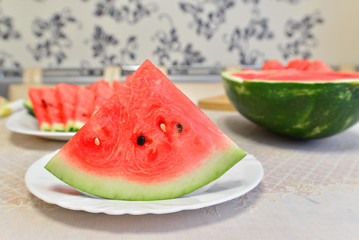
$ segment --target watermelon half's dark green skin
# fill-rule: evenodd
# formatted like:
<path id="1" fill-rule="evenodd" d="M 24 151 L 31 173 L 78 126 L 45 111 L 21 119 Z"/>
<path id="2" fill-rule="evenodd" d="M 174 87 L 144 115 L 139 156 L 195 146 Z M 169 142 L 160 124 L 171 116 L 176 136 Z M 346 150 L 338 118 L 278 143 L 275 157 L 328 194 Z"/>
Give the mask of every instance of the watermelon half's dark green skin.
<path id="1" fill-rule="evenodd" d="M 239 73 L 227 72 L 223 72 L 222 75 L 225 90 L 231 102 L 240 113 L 250 120 L 265 128 L 277 133 L 294 138 L 306 139 L 327 137 L 343 131 L 356 123 L 359 119 L 359 74 L 355 73 L 340 73 L 336 72 L 328 73 L 294 73 L 293 71 L 279 73 L 274 71 L 261 74 L 254 72 L 245 72 Z"/>
<path id="2" fill-rule="evenodd" d="M 191 192 L 218 178 L 243 158 L 246 154 L 233 142 L 190 100 L 157 68 L 150 61 L 146 60 L 130 79 L 123 84 L 111 98 L 107 100 L 87 122 L 48 163 L 46 167 L 50 172 L 63 181 L 82 191 L 105 198 L 127 200 L 157 200 L 174 198 Z"/>

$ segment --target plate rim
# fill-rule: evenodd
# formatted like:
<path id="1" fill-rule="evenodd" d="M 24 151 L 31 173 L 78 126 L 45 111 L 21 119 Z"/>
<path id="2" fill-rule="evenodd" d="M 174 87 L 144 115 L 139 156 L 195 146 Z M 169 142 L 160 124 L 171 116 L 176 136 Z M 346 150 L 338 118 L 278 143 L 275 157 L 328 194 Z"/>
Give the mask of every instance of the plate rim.
<path id="1" fill-rule="evenodd" d="M 264 170 L 261 162 L 252 155 L 247 153 L 247 156 L 234 166 L 240 167 L 246 162 L 253 161 L 257 166 L 259 173 L 256 177 L 255 181 L 248 185 L 245 189 L 238 193 L 233 193 L 221 198 L 203 203 L 201 202 L 196 204 L 171 206 L 171 209 L 165 208 L 161 209 L 155 208 L 147 208 L 145 211 L 143 208 L 139 210 L 133 209 L 127 209 L 107 210 L 103 208 L 96 208 L 84 206 L 79 207 L 79 206 L 69 204 L 69 202 L 65 202 L 62 200 L 56 200 L 50 197 L 45 196 L 36 189 L 31 182 L 32 177 L 31 173 L 39 167 L 42 167 L 41 171 L 45 174 L 52 174 L 45 170 L 44 166 L 51 158 L 54 155 L 59 151 L 59 149 L 51 153 L 45 155 L 31 164 L 27 170 L 25 176 L 25 183 L 28 190 L 36 197 L 50 204 L 53 204 L 66 209 L 78 211 L 83 211 L 91 213 L 104 213 L 110 215 L 122 215 L 127 214 L 134 215 L 157 214 L 165 214 L 189 210 L 193 210 L 208 207 L 229 201 L 241 196 L 253 190 L 262 180 L 264 176 Z M 137 202 L 146 203 L 150 202 L 151 203 L 174 201 L 180 198 L 150 201 L 136 201 L 116 200 L 101 198 L 89 197 L 85 200 L 96 201 L 113 201 L 114 203 L 127 202 L 135 203 Z M 51 175 L 60 184 L 70 187 L 78 191 L 78 190 L 56 178 L 55 176 Z M 199 192 L 197 196 L 203 194 Z"/>
<path id="2" fill-rule="evenodd" d="M 13 126 L 13 123 L 16 122 L 16 123 L 21 125 L 21 124 L 18 120 L 18 118 L 23 117 L 29 117 L 27 118 L 33 117 L 26 112 L 28 111 L 24 109 L 14 113 L 10 115 L 6 122 L 6 126 L 10 131 L 21 134 L 35 136 L 46 138 L 55 139 L 63 139 L 68 140 L 73 136 L 74 136 L 76 132 L 51 132 L 41 131 L 38 129 L 30 129 L 26 128 L 22 129 L 19 129 Z"/>

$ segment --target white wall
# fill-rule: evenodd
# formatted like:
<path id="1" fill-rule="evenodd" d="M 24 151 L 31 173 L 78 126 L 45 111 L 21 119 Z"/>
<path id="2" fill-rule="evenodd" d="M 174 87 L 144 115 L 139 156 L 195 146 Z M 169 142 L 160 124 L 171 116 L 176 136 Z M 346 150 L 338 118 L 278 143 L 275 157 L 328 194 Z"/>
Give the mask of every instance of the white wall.
<path id="1" fill-rule="evenodd" d="M 90 0 L 0 0 L 0 68 L 26 67 L 37 65 L 57 68 L 89 66 L 94 67 L 112 64 L 131 64 L 140 63 L 148 57 L 155 63 L 170 65 L 177 63 L 182 65 L 205 66 L 236 64 L 240 63 L 245 64 L 254 63 L 260 65 L 266 59 L 277 58 L 284 62 L 292 58 L 303 57 L 303 52 L 308 52 L 310 58 L 320 59 L 332 65 L 347 64 L 359 64 L 359 0 L 353 0 L 218 0 L 199 0 L 195 1 L 185 0 L 124 0 L 120 1 Z M 197 33 L 195 17 L 205 22 L 210 12 L 219 14 L 220 18 L 211 20 L 208 28 L 213 30 L 212 36 Z M 298 51 L 285 56 L 278 48 L 297 41 L 299 45 Z M 117 40 L 112 44 L 105 41 L 104 34 L 99 41 L 94 34 L 95 26 L 99 26 L 108 35 Z M 112 5 L 108 12 L 114 10 L 123 15 L 95 15 L 96 9 L 101 5 L 109 7 L 106 3 Z M 290 19 L 300 27 L 291 38 L 285 35 L 285 26 Z M 263 29 L 257 25 L 248 28 L 250 22 L 267 19 L 266 37 L 258 39 Z M 35 55 L 41 51 L 31 52 L 38 44 L 45 46 L 48 41 L 50 52 L 36 59 Z M 133 18 L 136 8 L 136 4 L 148 10 L 147 14 Z M 60 14 L 63 27 L 51 25 L 56 14 Z M 37 20 L 45 26 L 42 36 L 36 36 Z M 241 37 L 230 40 L 236 29 L 240 29 Z M 154 53 L 158 48 L 169 57 L 160 59 L 160 55 Z M 254 30 L 253 34 L 244 36 L 244 28 Z M 99 55 L 95 56 L 93 48 L 97 44 L 99 48 Z M 305 16 L 309 16 L 309 26 L 302 23 Z M 303 37 L 306 32 L 313 37 L 314 41 Z M 129 53 L 121 54 L 124 50 L 128 50 L 134 55 L 131 60 Z M 59 33 L 66 34 L 62 40 L 55 36 Z M 134 36 L 134 42 L 126 44 L 130 36 Z M 122 10 L 127 6 L 131 15 Z M 186 11 L 180 8 L 181 4 L 187 6 Z M 170 35 L 170 30 L 175 31 L 175 35 Z M 230 42 L 234 46 L 230 51 Z M 223 12 L 218 11 L 222 5 Z M 319 18 L 323 22 L 316 22 Z"/>

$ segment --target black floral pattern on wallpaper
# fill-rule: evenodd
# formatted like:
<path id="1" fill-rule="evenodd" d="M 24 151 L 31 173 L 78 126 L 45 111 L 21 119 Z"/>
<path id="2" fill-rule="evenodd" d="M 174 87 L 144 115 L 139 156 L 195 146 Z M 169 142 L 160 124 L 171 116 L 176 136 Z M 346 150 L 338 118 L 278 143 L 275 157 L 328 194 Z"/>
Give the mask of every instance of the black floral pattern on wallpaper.
<path id="1" fill-rule="evenodd" d="M 61 65 L 67 57 L 66 50 L 70 49 L 72 45 L 72 41 L 65 31 L 68 26 L 77 23 L 79 27 L 81 25 L 76 18 L 72 15 L 70 9 L 64 9 L 63 11 L 55 13 L 48 19 L 36 18 L 32 23 L 31 29 L 33 34 L 38 41 L 35 45 L 28 45 L 27 48 L 31 53 L 34 59 L 38 62 L 44 59 L 50 60 L 49 66 L 51 66 L 51 59 L 55 65 Z"/>
<path id="2" fill-rule="evenodd" d="M 259 65 L 266 59 L 265 50 L 258 44 L 271 41 L 277 36 L 284 34 L 285 39 L 279 44 L 274 42 L 281 56 L 286 60 L 294 57 L 309 58 L 313 57 L 312 50 L 318 46 L 319 41 L 315 34 L 315 28 L 325 22 L 319 11 L 305 15 L 302 19 L 290 19 L 281 26 L 275 26 L 275 33 L 269 17 L 261 15 L 261 4 L 265 1 L 259 0 L 199 0 L 195 1 L 187 0 L 178 0 L 173 3 L 174 9 L 170 10 L 182 13 L 183 20 L 174 19 L 170 13 L 162 13 L 167 10 L 160 8 L 159 3 L 154 0 L 81 0 L 97 23 L 92 26 L 93 32 L 83 34 L 83 39 L 76 39 L 71 33 L 75 26 L 82 32 L 80 17 L 72 13 L 70 9 L 65 7 L 62 11 L 53 10 L 49 18 L 40 17 L 35 14 L 31 20 L 31 32 L 35 40 L 33 43 L 25 43 L 24 45 L 35 61 L 45 63 L 49 67 L 58 67 L 64 64 L 73 48 L 74 42 L 79 41 L 85 42 L 88 46 L 93 58 L 85 61 L 78 60 L 88 66 L 94 61 L 103 65 L 113 65 L 142 62 L 139 58 L 140 42 L 151 41 L 150 50 L 156 64 L 184 67 L 196 65 L 203 65 L 208 61 L 204 53 L 194 47 L 198 42 L 206 40 L 209 48 L 215 37 L 223 37 L 224 45 L 230 54 L 236 54 L 239 64 L 246 65 Z M 150 39 L 145 39 L 141 32 L 127 35 L 120 35 L 115 27 L 98 22 L 105 18 L 113 20 L 114 24 L 118 23 L 130 25 L 135 29 L 141 21 L 159 19 L 159 24 L 153 26 Z M 0 8 L 0 41 L 14 41 L 21 40 L 22 34 L 15 28 L 14 19 L 4 15 Z M 250 7 L 249 18 L 245 23 L 243 20 L 234 25 L 232 31 L 222 29 L 231 11 L 236 11 L 245 5 Z M 0 49 L 0 68 L 7 66 L 20 68 L 22 64 L 4 49 Z M 184 24 L 197 35 L 197 39 L 185 39 L 175 24 Z M 303 0 L 270 0 L 274 3 L 298 4 Z M 50 2 L 47 0 L 32 0 L 36 2 Z"/>
<path id="3" fill-rule="evenodd" d="M 136 58 L 138 47 L 137 36 L 133 35 L 130 35 L 127 39 L 125 44 L 124 47 L 121 48 L 120 53 L 121 63 L 125 63 L 132 62 L 136 60 Z"/>
<path id="4" fill-rule="evenodd" d="M 110 52 L 109 48 L 113 47 L 117 47 L 119 43 L 119 40 L 113 35 L 105 32 L 103 28 L 97 25 L 94 27 L 94 31 L 92 37 L 90 41 L 92 52 L 92 56 L 97 59 L 99 59 L 101 64 L 104 65 L 113 65 L 117 57 L 114 50 Z"/>
<path id="5" fill-rule="evenodd" d="M 96 4 L 94 15 L 98 17 L 107 16 L 111 18 L 117 22 L 126 22 L 129 24 L 135 24 L 140 21 L 144 18 L 149 16 L 157 11 L 158 7 L 156 3 L 152 2 L 144 4 L 142 0 L 127 0 L 127 4 L 121 4 L 119 7 L 117 3 L 116 5 L 116 0 L 99 0 Z"/>
<path id="6" fill-rule="evenodd" d="M 21 68 L 21 64 L 10 54 L 4 51 L 0 50 L 0 69 L 3 68 L 7 67 L 17 69 Z"/>
<path id="7" fill-rule="evenodd" d="M 252 17 L 247 25 L 243 27 L 238 26 L 234 28 L 231 34 L 224 34 L 224 40 L 228 51 L 237 53 L 239 59 L 239 63 L 243 65 L 256 65 L 261 64 L 264 60 L 265 56 L 264 52 L 258 49 L 252 48 L 250 46 L 253 41 L 266 41 L 274 39 L 274 32 L 270 29 L 269 24 L 269 19 L 265 17 L 261 17 L 258 15 Z"/>
<path id="8" fill-rule="evenodd" d="M 94 31 L 91 40 L 85 42 L 90 43 L 92 51 L 92 56 L 96 59 L 98 59 L 101 65 L 117 65 L 127 63 L 136 60 L 137 51 L 138 47 L 137 37 L 133 35 L 128 36 L 123 47 L 120 49 L 121 41 L 112 34 L 107 32 L 101 26 L 97 25 L 94 27 Z"/>
<path id="9" fill-rule="evenodd" d="M 262 0 L 242 0 L 243 3 L 248 3 L 256 5 L 259 5 L 261 1 Z M 296 4 L 300 2 L 302 0 L 273 0 L 276 1 L 281 2 L 279 1 L 285 2 L 291 4 Z"/>
<path id="10" fill-rule="evenodd" d="M 158 17 L 163 20 L 164 19 L 168 21 L 171 27 L 167 30 L 158 30 L 153 36 L 153 40 L 157 45 L 152 53 L 158 58 L 158 62 L 160 65 L 173 66 L 177 66 L 181 67 L 186 66 L 191 66 L 195 64 L 199 64 L 205 62 L 205 58 L 201 52 L 197 50 L 195 50 L 192 43 L 187 43 L 183 45 L 180 41 L 177 30 L 174 25 L 172 19 L 168 14 L 162 14 Z"/>
<path id="11" fill-rule="evenodd" d="M 197 35 L 203 36 L 207 39 L 211 39 L 218 30 L 220 26 L 226 22 L 226 13 L 228 9 L 232 8 L 235 4 L 235 0 L 203 0 L 195 2 L 191 1 L 180 1 L 179 4 L 180 9 L 185 13 L 190 14 L 192 18 L 192 21 L 189 26 L 192 28 L 195 28 Z"/>
<path id="12" fill-rule="evenodd" d="M 288 59 L 296 57 L 303 58 L 312 58 L 312 53 L 311 49 L 315 48 L 318 44 L 318 40 L 313 32 L 314 28 L 318 25 L 324 23 L 324 19 L 320 16 L 322 15 L 318 11 L 311 14 L 305 15 L 302 19 L 298 21 L 290 19 L 286 22 L 284 32 L 287 39 L 288 37 L 288 42 L 284 44 L 279 44 L 279 51 L 281 52 L 284 59 Z"/>
<path id="13" fill-rule="evenodd" d="M 0 8 L 0 41 L 7 41 L 20 39 L 21 36 L 18 30 L 15 29 L 14 23 L 12 18 L 4 14 L 3 13 Z M 15 59 L 12 55 L 7 52 L 3 50 L 0 50 L 0 68 L 8 67 L 13 68 L 20 68 L 21 66 L 20 62 Z"/>

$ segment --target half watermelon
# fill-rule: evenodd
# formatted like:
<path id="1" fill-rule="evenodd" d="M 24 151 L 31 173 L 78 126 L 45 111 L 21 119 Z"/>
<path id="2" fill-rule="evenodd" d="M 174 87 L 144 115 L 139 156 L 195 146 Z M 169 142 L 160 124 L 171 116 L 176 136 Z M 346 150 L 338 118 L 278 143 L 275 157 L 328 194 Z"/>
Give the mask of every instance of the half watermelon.
<path id="1" fill-rule="evenodd" d="M 308 65 L 308 60 L 300 64 L 297 60 L 298 68 L 307 70 L 299 70 L 294 67 L 281 70 L 244 71 L 242 72 L 223 72 L 222 76 L 226 92 L 231 102 L 240 113 L 250 120 L 257 124 L 274 132 L 290 137 L 306 139 L 327 137 L 343 131 L 356 123 L 359 119 L 359 73 L 352 73 L 334 72 L 320 63 L 314 62 L 315 66 Z"/>
<path id="2" fill-rule="evenodd" d="M 154 200 L 174 198 L 191 192 L 218 178 L 243 158 L 246 154 L 233 142 L 190 100 L 157 68 L 147 59 L 136 72 L 118 90 L 118 94 L 114 94 L 46 165 L 46 169 L 60 179 L 80 190 L 94 195 L 112 199 L 133 200 Z"/>

